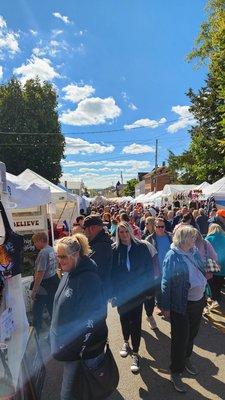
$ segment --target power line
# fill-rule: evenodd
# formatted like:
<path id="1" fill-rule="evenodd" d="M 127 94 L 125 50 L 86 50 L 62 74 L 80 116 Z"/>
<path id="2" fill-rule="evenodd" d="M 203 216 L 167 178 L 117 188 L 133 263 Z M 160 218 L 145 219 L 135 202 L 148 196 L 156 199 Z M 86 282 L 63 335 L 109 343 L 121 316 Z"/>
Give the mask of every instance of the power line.
<path id="1" fill-rule="evenodd" d="M 89 131 L 83 132 L 85 131 L 79 132 L 62 132 L 64 133 L 56 132 L 27 132 L 9 132 L 4 131 L 0 132 L 0 134 L 7 135 L 12 135 L 10 134 L 19 135 L 61 135 L 59 134 L 68 135 L 81 135 L 98 134 L 109 133 L 125 131 L 125 132 L 129 132 L 140 129 L 154 129 L 153 127 L 149 126 L 138 126 L 128 129 L 127 129 L 123 127 L 115 129 L 108 130 L 94 131 Z M 188 122 L 193 120 L 191 118 L 183 117 L 185 118 L 180 118 L 163 122 L 158 122 L 158 126 L 154 128 L 157 128 L 162 125 L 166 125 L 180 121 L 184 120 Z"/>

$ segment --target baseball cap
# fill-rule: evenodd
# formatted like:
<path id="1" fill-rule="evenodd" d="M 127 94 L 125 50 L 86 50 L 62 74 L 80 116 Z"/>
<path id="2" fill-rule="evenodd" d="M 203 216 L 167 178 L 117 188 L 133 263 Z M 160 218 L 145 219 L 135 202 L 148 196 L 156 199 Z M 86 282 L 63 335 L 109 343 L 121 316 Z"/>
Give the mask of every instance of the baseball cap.
<path id="1" fill-rule="evenodd" d="M 218 210 L 216 214 L 218 214 L 216 215 L 224 218 L 225 218 L 225 209 L 222 209 Z"/>
<path id="2" fill-rule="evenodd" d="M 90 215 L 86 217 L 85 216 L 83 227 L 84 229 L 89 227 L 92 226 L 103 226 L 103 223 L 101 218 L 100 215 Z"/>

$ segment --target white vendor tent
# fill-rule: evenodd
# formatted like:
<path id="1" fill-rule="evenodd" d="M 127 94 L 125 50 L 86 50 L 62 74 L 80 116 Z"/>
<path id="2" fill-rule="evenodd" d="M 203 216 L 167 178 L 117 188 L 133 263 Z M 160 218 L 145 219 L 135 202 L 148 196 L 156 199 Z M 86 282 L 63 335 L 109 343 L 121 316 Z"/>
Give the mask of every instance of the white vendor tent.
<path id="1" fill-rule="evenodd" d="M 219 193 L 225 193 L 225 176 L 224 176 L 213 184 L 209 186 L 209 187 L 205 189 L 205 194 L 209 196 L 212 195 Z"/>
<path id="2" fill-rule="evenodd" d="M 141 200 L 142 203 L 148 203 L 149 201 L 149 200 L 154 193 L 155 192 L 149 192 L 143 196 Z"/>
<path id="3" fill-rule="evenodd" d="M 209 189 L 212 185 L 205 181 L 199 185 L 194 189 L 197 190 L 202 190 L 202 192 Z"/>
<path id="4" fill-rule="evenodd" d="M 159 206 L 161 205 L 162 197 L 162 191 L 157 191 L 157 192 L 150 194 L 152 195 L 147 198 L 147 199 L 142 202 L 145 204 L 154 204 L 155 206 Z"/>
<path id="5" fill-rule="evenodd" d="M 145 194 L 141 194 L 134 199 L 134 203 L 139 203 L 140 202 L 141 203 L 143 198 L 145 197 Z"/>
<path id="6" fill-rule="evenodd" d="M 162 193 L 162 197 L 167 197 L 172 196 L 176 194 L 184 192 L 188 192 L 196 188 L 196 185 L 192 184 L 186 185 L 180 185 L 166 184 L 163 189 Z"/>
<path id="7" fill-rule="evenodd" d="M 10 202 L 14 203 L 13 207 L 21 209 L 25 209 L 43 205 L 50 203 L 51 199 L 51 193 L 49 188 L 39 183 L 28 183 L 23 179 L 13 175 L 9 173 L 6 173 L 6 184 Z"/>
<path id="8" fill-rule="evenodd" d="M 34 183 L 37 184 L 42 185 L 49 188 L 51 192 L 51 202 L 54 203 L 71 201 L 72 202 L 76 202 L 79 197 L 78 195 L 72 194 L 65 189 L 54 184 L 38 174 L 33 171 L 29 169 L 24 170 L 19 176 L 18 174 L 18 179 L 21 179 L 30 184 Z"/>

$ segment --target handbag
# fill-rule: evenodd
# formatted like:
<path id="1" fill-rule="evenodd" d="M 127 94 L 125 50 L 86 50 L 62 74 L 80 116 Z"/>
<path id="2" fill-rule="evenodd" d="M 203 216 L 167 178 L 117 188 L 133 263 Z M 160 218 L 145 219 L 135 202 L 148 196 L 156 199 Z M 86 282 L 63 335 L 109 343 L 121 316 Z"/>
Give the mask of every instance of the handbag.
<path id="1" fill-rule="evenodd" d="M 210 258 L 207 258 L 206 263 L 206 267 L 205 271 L 208 272 L 215 273 L 220 272 L 221 269 L 219 264 L 214 260 Z"/>
<path id="2" fill-rule="evenodd" d="M 105 399 L 111 395 L 118 386 L 119 378 L 119 373 L 118 368 L 108 343 L 107 342 L 103 360 L 100 363 L 96 368 L 91 369 L 85 364 L 85 360 L 81 358 L 80 365 L 76 380 L 74 383 L 74 392 L 78 400 L 101 400 Z"/>
<path id="3" fill-rule="evenodd" d="M 221 268 L 219 264 L 214 260 L 212 258 L 208 257 L 207 245 L 205 241 L 204 240 L 205 257 L 205 271 L 213 273 L 220 272 Z"/>

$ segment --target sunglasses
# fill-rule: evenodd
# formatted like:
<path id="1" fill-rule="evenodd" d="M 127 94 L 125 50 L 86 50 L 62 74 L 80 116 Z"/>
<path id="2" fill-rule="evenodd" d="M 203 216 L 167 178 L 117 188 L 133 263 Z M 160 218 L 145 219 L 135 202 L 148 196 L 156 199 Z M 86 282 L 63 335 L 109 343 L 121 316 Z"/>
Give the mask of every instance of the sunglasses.
<path id="1" fill-rule="evenodd" d="M 70 256 L 76 253 L 74 252 L 72 253 L 71 253 L 67 255 L 58 255 L 57 253 L 56 257 L 60 260 L 64 260 L 68 258 Z"/>
<path id="2" fill-rule="evenodd" d="M 164 229 L 165 227 L 166 226 L 156 225 L 154 226 L 157 228 Z"/>

